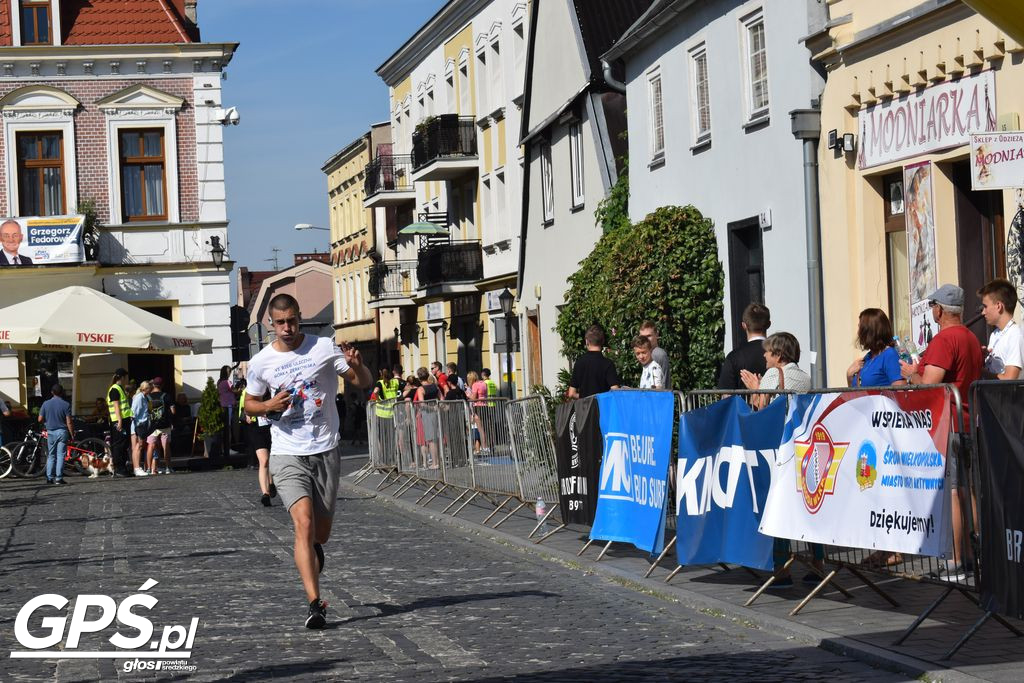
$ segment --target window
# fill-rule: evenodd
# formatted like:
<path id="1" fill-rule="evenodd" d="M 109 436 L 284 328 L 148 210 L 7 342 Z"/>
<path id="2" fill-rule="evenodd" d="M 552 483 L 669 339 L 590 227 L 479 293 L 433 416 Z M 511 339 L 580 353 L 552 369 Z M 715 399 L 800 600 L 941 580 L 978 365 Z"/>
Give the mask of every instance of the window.
<path id="1" fill-rule="evenodd" d="M 494 194 L 494 205 L 498 223 L 498 228 L 497 233 L 500 239 L 504 239 L 508 238 L 507 231 L 508 222 L 506 212 L 506 189 L 504 172 L 497 172 L 494 177 L 495 181 L 493 190 Z"/>
<path id="2" fill-rule="evenodd" d="M 492 182 L 490 176 L 484 176 L 481 181 L 481 206 L 484 228 L 489 232 L 492 238 L 487 241 L 495 241 L 492 236 L 496 235 L 496 218 L 494 215 L 494 205 L 492 195 Z"/>
<path id="3" fill-rule="evenodd" d="M 445 89 L 446 99 L 445 104 L 446 108 L 446 112 L 452 112 L 456 111 L 455 80 L 454 72 L 447 74 L 445 82 Z"/>
<path id="4" fill-rule="evenodd" d="M 459 73 L 459 113 L 466 115 L 470 114 L 472 110 L 470 96 L 470 87 L 468 75 L 468 64 L 465 63 L 460 66 Z"/>
<path id="5" fill-rule="evenodd" d="M 662 85 L 660 73 L 655 73 L 649 77 L 650 123 L 650 135 L 651 157 L 654 162 L 664 158 L 664 133 L 662 99 Z"/>
<path id="6" fill-rule="evenodd" d="M 478 99 L 478 106 L 477 111 L 480 116 L 488 112 L 488 64 L 486 48 L 477 54 L 477 68 L 476 79 Z"/>
<path id="7" fill-rule="evenodd" d="M 491 109 L 494 110 L 502 105 L 503 97 L 503 83 L 502 64 L 500 56 L 500 43 L 496 41 L 491 44 L 490 67 L 492 104 Z"/>
<path id="8" fill-rule="evenodd" d="M 520 93 L 523 86 L 525 55 L 526 50 L 525 46 L 524 26 L 521 22 L 513 28 L 513 51 L 516 82 L 516 94 Z"/>
<path id="9" fill-rule="evenodd" d="M 904 181 L 902 173 L 895 173 L 882 178 L 883 202 L 883 214 L 886 248 L 889 298 L 889 315 L 894 331 L 901 339 L 910 334 L 912 327 L 910 318 L 911 304 L 910 300 L 908 243 L 904 210 Z"/>
<path id="10" fill-rule="evenodd" d="M 571 207 L 574 209 L 582 207 L 584 203 L 584 188 L 582 142 L 582 127 L 581 122 L 577 121 L 569 125 L 569 143 L 572 201 Z"/>
<path id="11" fill-rule="evenodd" d="M 21 0 L 21 45 L 47 45 L 52 43 L 50 15 L 51 9 L 50 0 Z"/>
<path id="12" fill-rule="evenodd" d="M 541 187 L 542 193 L 543 220 L 545 224 L 553 222 L 554 218 L 553 179 L 553 174 L 550 143 L 545 141 L 540 144 Z"/>
<path id="13" fill-rule="evenodd" d="M 693 87 L 693 115 L 695 138 L 695 144 L 701 144 L 711 139 L 710 103 L 706 47 L 702 44 L 691 53 L 692 65 L 691 71 Z"/>
<path id="14" fill-rule="evenodd" d="M 123 219 L 127 221 L 167 220 L 164 143 L 164 130 L 160 129 L 133 129 L 120 131 L 120 166 Z"/>
<path id="15" fill-rule="evenodd" d="M 17 134 L 17 154 L 19 202 L 19 214 L 23 216 L 49 216 L 65 214 L 63 136 L 61 132 L 26 132 Z"/>
<path id="16" fill-rule="evenodd" d="M 758 13 L 745 22 L 747 57 L 748 97 L 749 119 L 755 119 L 767 116 L 769 103 L 767 63 L 763 16 Z"/>

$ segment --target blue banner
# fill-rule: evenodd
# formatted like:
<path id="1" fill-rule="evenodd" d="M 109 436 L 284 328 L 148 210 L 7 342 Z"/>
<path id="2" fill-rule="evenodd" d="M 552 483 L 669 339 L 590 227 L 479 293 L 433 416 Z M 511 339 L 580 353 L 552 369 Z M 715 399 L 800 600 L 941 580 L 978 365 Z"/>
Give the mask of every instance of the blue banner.
<path id="1" fill-rule="evenodd" d="M 773 569 L 772 551 L 773 539 L 760 533 L 758 528 L 770 487 L 776 452 L 780 444 L 786 416 L 786 399 L 781 397 L 759 412 L 753 412 L 740 396 L 733 396 L 702 409 L 684 413 L 680 421 L 679 448 L 676 489 L 678 515 L 676 547 L 679 565 L 727 563 L 767 570 Z"/>
<path id="2" fill-rule="evenodd" d="M 668 465 L 670 460 L 675 395 L 670 392 L 642 391 L 614 391 L 597 395 L 603 448 L 597 509 L 590 539 L 630 543 L 639 549 L 655 554 L 660 553 L 664 546 Z"/>

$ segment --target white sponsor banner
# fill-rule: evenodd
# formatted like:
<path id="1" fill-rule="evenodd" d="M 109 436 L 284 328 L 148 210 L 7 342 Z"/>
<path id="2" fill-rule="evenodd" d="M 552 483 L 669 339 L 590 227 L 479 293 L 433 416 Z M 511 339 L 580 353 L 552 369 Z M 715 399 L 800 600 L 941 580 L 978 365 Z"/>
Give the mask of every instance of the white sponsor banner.
<path id="1" fill-rule="evenodd" d="M 26 217 L 8 219 L 0 228 L 0 267 L 9 266 L 79 263 L 84 262 L 84 251 L 82 241 L 82 230 L 85 216 L 79 215 L 72 216 Z M 14 228 L 12 221 L 18 225 L 18 230 Z"/>
<path id="2" fill-rule="evenodd" d="M 992 71 L 988 70 L 911 93 L 902 97 L 895 97 L 859 112 L 859 125 L 860 133 L 858 163 L 861 169 L 967 144 L 971 133 L 994 131 L 996 127 L 995 79 Z"/>
<path id="3" fill-rule="evenodd" d="M 1024 132 L 1012 131 L 1013 132 L 981 133 L 971 135 L 972 189 L 977 190 L 1010 189 L 1024 187 Z"/>
<path id="4" fill-rule="evenodd" d="M 871 395 L 861 392 L 796 396 L 791 406 L 760 529 L 766 535 L 831 545 L 945 557 L 950 544 L 949 519 L 949 492 L 945 453 L 950 421 L 949 401 L 943 389 L 908 392 L 883 392 Z"/>

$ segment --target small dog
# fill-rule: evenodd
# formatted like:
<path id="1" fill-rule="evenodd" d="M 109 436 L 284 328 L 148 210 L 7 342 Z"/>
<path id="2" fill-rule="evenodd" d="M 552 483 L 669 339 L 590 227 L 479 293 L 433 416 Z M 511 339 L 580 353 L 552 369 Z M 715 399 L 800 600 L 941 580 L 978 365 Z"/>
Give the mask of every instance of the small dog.
<path id="1" fill-rule="evenodd" d="M 80 458 L 80 462 L 83 468 L 89 472 L 89 478 L 97 478 L 101 472 L 108 472 L 112 477 L 115 473 L 114 465 L 111 457 L 107 454 L 94 456 L 87 454 L 83 454 Z"/>

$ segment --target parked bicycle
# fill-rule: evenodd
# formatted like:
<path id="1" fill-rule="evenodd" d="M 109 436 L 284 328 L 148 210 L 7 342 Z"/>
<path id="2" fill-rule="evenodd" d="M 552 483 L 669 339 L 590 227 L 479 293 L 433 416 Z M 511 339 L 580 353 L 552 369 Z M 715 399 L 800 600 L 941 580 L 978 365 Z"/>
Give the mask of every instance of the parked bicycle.
<path id="1" fill-rule="evenodd" d="M 31 478 L 40 476 L 44 472 L 48 455 L 47 448 L 46 431 L 34 425 L 29 430 L 24 441 L 15 442 L 3 447 L 10 451 L 12 470 L 18 477 Z M 64 469 L 84 475 L 86 471 L 81 462 L 81 456 L 100 457 L 110 454 L 110 448 L 105 439 L 93 437 L 69 441 L 64 461 Z M 0 455 L 0 465 L 2 465 L 2 455 Z M 81 430 L 76 430 L 76 436 Z"/>
<path id="2" fill-rule="evenodd" d="M 13 458 L 12 453 L 8 446 L 2 446 L 0 449 L 0 479 L 2 479 L 9 475 L 13 469 Z"/>

